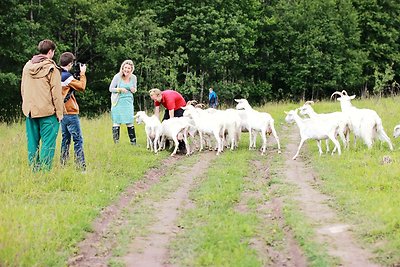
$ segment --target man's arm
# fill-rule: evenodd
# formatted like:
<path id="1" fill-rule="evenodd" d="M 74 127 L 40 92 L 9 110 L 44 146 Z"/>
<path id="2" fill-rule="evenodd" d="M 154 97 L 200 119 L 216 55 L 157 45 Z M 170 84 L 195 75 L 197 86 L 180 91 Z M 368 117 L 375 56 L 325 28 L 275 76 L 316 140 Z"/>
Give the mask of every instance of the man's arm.
<path id="1" fill-rule="evenodd" d="M 56 116 L 60 122 L 63 118 L 64 104 L 62 94 L 61 75 L 59 70 L 55 67 L 50 70 L 51 72 L 49 76 L 50 82 L 50 88 L 52 100 L 54 107 L 56 115 Z"/>
<path id="2" fill-rule="evenodd" d="M 73 79 L 70 83 L 69 85 L 75 90 L 78 91 L 84 91 L 86 87 L 86 74 L 85 76 L 86 70 L 86 64 L 81 64 L 80 67 L 80 80 Z"/>
<path id="3" fill-rule="evenodd" d="M 160 107 L 159 106 L 155 106 L 154 113 L 154 114 L 158 119 L 159 117 L 159 113 Z"/>
<path id="4" fill-rule="evenodd" d="M 170 118 L 174 118 L 174 110 L 172 109 L 173 110 L 169 110 L 169 116 Z"/>

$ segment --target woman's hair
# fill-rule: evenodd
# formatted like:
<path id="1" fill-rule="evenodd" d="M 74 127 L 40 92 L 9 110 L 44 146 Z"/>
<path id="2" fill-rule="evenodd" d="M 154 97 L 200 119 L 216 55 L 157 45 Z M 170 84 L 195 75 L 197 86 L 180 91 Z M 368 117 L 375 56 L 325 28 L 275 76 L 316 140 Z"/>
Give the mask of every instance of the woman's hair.
<path id="1" fill-rule="evenodd" d="M 121 65 L 120 70 L 120 74 L 122 78 L 124 76 L 123 72 L 123 68 L 126 64 L 131 65 L 132 69 L 132 74 L 134 70 L 134 65 L 132 60 L 125 60 Z"/>
<path id="2" fill-rule="evenodd" d="M 154 95 L 158 96 L 161 95 L 161 90 L 157 89 L 158 88 L 154 88 L 150 90 L 149 89 L 149 94 L 150 96 Z"/>

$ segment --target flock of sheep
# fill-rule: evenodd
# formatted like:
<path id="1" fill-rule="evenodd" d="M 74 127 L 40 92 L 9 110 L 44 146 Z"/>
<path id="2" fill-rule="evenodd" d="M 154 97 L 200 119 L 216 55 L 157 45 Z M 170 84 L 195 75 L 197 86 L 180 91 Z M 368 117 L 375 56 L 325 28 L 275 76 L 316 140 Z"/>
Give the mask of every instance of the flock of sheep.
<path id="1" fill-rule="evenodd" d="M 232 150 L 238 147 L 241 131 L 249 132 L 249 149 L 255 149 L 257 134 L 260 133 L 262 140 L 261 153 L 265 154 L 267 142 L 267 134 L 272 134 L 276 140 L 278 148 L 278 153 L 281 153 L 279 138 L 275 130 L 274 121 L 270 114 L 254 110 L 245 99 L 234 99 L 237 103 L 236 109 L 217 110 L 212 108 L 204 109 L 202 105 L 194 105 L 196 101 L 189 101 L 185 107 L 183 117 L 169 119 L 162 122 L 155 115 L 149 116 L 143 111 L 136 112 L 135 118 L 137 123 L 144 123 L 147 140 L 147 148 L 156 153 L 165 148 L 166 140 L 172 140 L 174 147 L 171 157 L 177 153 L 179 140 L 183 140 L 186 146 L 186 155 L 192 154 L 195 147 L 202 151 L 205 145 L 210 149 L 215 149 L 218 155 L 223 151 L 224 147 L 228 147 Z M 329 140 L 333 141 L 334 147 L 332 154 L 337 151 L 340 156 L 341 147 L 337 137 L 339 136 L 345 148 L 349 147 L 349 133 L 353 132 L 355 143 L 359 137 L 370 149 L 376 137 L 387 143 L 391 151 L 394 149 L 390 139 L 384 131 L 381 119 L 375 111 L 370 109 L 360 109 L 353 106 L 350 101 L 356 96 L 349 96 L 345 90 L 341 92 L 334 92 L 331 97 L 337 95 L 341 105 L 341 112 L 318 114 L 312 108 L 312 101 L 307 101 L 302 107 L 286 112 L 285 121 L 289 123 L 295 122 L 299 128 L 301 140 L 296 153 L 292 159 L 296 159 L 302 146 L 306 140 L 312 139 L 317 140 L 320 155 L 322 153 L 321 140 L 326 140 L 327 152 L 329 152 Z M 394 128 L 394 138 L 400 136 L 400 124 Z"/>

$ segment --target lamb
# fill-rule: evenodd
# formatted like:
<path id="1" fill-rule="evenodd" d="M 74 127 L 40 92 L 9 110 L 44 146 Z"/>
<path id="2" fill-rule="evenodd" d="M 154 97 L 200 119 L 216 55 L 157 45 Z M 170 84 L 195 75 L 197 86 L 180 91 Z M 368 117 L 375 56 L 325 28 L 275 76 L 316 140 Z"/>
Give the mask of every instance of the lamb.
<path id="1" fill-rule="evenodd" d="M 339 155 L 341 155 L 341 150 L 340 145 L 336 138 L 336 135 L 339 130 L 339 125 L 335 122 L 329 120 L 321 119 L 302 119 L 297 113 L 299 109 L 295 109 L 285 113 L 287 114 L 285 121 L 289 123 L 295 122 L 299 128 L 301 140 L 296 153 L 292 159 L 295 160 L 297 157 L 302 146 L 306 140 L 311 139 L 317 140 L 319 150 L 319 154 L 322 155 L 321 143 L 320 140 L 329 139 L 335 144 L 335 148 L 332 152 L 332 156 L 337 149 Z"/>
<path id="2" fill-rule="evenodd" d="M 216 119 L 214 115 L 209 113 L 204 110 L 198 109 L 190 105 L 186 105 L 188 106 L 182 107 L 185 111 L 184 112 L 184 116 L 189 118 L 193 120 L 198 131 L 200 139 L 200 151 L 204 150 L 203 149 L 203 134 L 212 134 L 217 142 L 217 156 L 221 153 L 223 149 L 223 145 L 221 135 L 223 133 L 224 125 L 223 121 L 219 119 Z"/>
<path id="3" fill-rule="evenodd" d="M 396 138 L 400 136 L 400 123 L 398 126 L 397 124 L 394 128 L 393 137 Z"/>
<path id="4" fill-rule="evenodd" d="M 143 122 L 145 125 L 145 129 L 147 140 L 147 149 L 149 149 L 154 152 L 157 153 L 157 145 L 160 138 L 161 130 L 161 123 L 159 119 L 154 115 L 153 114 L 150 118 L 144 111 L 138 111 L 134 117 L 135 118 L 137 123 L 139 124 Z"/>
<path id="5" fill-rule="evenodd" d="M 382 121 L 378 114 L 374 110 L 368 109 L 360 109 L 355 107 L 351 104 L 351 100 L 355 98 L 355 95 L 349 96 L 345 90 L 341 92 L 336 91 L 332 94 L 331 98 L 335 95 L 340 95 L 337 99 L 341 105 L 341 110 L 349 116 L 351 124 L 351 130 L 354 134 L 355 138 L 360 136 L 369 149 L 373 144 L 375 138 L 378 137 L 380 140 L 388 143 L 390 150 L 393 150 L 393 146 L 390 139 L 385 132 L 382 123 Z M 356 138 L 355 141 L 356 144 Z"/>
<path id="6" fill-rule="evenodd" d="M 245 110 L 238 112 L 242 120 L 242 128 L 246 128 L 249 132 L 250 143 L 249 146 L 249 150 L 256 148 L 256 140 L 257 134 L 252 131 L 260 132 L 263 142 L 261 148 L 261 152 L 264 156 L 266 149 L 267 141 L 266 134 L 271 132 L 277 142 L 278 148 L 278 153 L 281 153 L 279 138 L 275 130 L 274 124 L 274 120 L 271 115 L 265 112 L 260 112 L 255 110 L 251 107 L 246 99 L 234 99 L 238 103 L 235 108 L 238 110 Z"/>
<path id="7" fill-rule="evenodd" d="M 216 119 L 221 120 L 223 123 L 223 141 L 225 141 L 225 137 L 227 134 L 228 140 L 226 143 L 227 145 L 230 144 L 230 149 L 232 150 L 236 147 L 238 147 L 238 142 L 240 137 L 241 129 L 241 119 L 239 115 L 236 110 L 232 109 L 221 110 L 217 110 L 213 108 L 210 108 L 206 110 L 209 114 L 214 114 Z"/>
<path id="8" fill-rule="evenodd" d="M 303 106 L 299 108 L 299 111 L 300 115 L 306 115 L 310 118 L 317 118 L 335 121 L 339 124 L 339 135 L 341 138 L 344 148 L 348 147 L 349 142 L 350 122 L 349 118 L 346 114 L 342 112 L 322 113 L 319 114 L 315 112 L 311 105 L 315 102 L 311 101 L 307 101 Z M 329 139 L 326 139 L 326 144 L 327 152 L 329 152 Z"/>
<path id="9" fill-rule="evenodd" d="M 187 138 L 188 131 L 189 127 L 191 127 L 192 126 L 187 118 L 181 117 L 176 117 L 165 120 L 161 123 L 161 144 L 163 144 L 165 149 L 165 139 L 168 138 L 173 140 L 175 147 L 172 153 L 171 152 L 171 156 L 175 155 L 177 151 L 179 143 L 178 140 L 183 140 L 185 144 L 186 148 L 186 155 L 190 155 L 190 149 Z"/>

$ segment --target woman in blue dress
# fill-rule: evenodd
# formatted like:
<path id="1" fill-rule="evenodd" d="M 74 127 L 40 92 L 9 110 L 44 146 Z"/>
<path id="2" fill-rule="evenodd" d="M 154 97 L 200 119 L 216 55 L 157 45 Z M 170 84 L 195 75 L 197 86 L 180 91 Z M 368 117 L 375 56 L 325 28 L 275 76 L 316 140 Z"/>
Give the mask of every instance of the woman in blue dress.
<path id="1" fill-rule="evenodd" d="M 134 65 L 132 60 L 125 60 L 121 65 L 119 73 L 114 76 L 109 88 L 109 90 L 112 94 L 111 95 L 111 100 L 112 104 L 111 111 L 112 121 L 113 123 L 112 132 L 114 143 L 118 143 L 120 135 L 120 128 L 121 124 L 126 124 L 129 138 L 131 144 L 136 146 L 136 138 L 134 126 L 133 121 L 134 123 L 134 100 L 133 95 L 137 90 L 137 77 L 133 73 L 134 69 Z"/>

